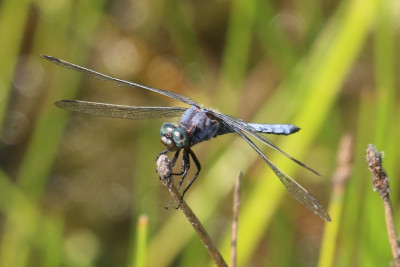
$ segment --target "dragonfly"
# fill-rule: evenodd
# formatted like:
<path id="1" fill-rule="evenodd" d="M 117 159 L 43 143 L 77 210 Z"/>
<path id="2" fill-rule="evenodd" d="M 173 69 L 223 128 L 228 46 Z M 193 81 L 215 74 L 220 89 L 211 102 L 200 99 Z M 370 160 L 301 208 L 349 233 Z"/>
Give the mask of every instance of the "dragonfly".
<path id="1" fill-rule="evenodd" d="M 192 149 L 194 145 L 224 134 L 233 133 L 242 138 L 265 162 L 272 170 L 295 199 L 326 221 L 331 221 L 329 214 L 316 198 L 293 179 L 274 164 L 249 137 L 251 137 L 277 151 L 301 166 L 318 175 L 316 171 L 284 152 L 270 141 L 265 135 L 270 134 L 286 135 L 293 134 L 301 129 L 291 124 L 272 124 L 248 123 L 240 119 L 203 107 L 191 98 L 175 92 L 158 89 L 132 82 L 116 78 L 48 55 L 41 55 L 42 58 L 62 67 L 86 74 L 102 80 L 112 82 L 120 86 L 140 88 L 166 96 L 179 101 L 190 107 L 139 107 L 73 100 L 61 100 L 54 103 L 58 107 L 70 111 L 74 111 L 96 116 L 136 120 L 141 119 L 170 118 L 181 117 L 178 124 L 169 122 L 162 124 L 160 131 L 161 141 L 165 148 L 160 155 L 170 152 L 176 152 L 170 164 L 174 166 L 182 151 L 182 161 L 181 172 L 172 174 L 182 176 L 177 187 L 179 190 L 190 168 L 190 158 L 198 169 L 188 183 L 181 196 L 181 201 L 187 191 L 196 179 L 201 169 L 201 165 Z"/>

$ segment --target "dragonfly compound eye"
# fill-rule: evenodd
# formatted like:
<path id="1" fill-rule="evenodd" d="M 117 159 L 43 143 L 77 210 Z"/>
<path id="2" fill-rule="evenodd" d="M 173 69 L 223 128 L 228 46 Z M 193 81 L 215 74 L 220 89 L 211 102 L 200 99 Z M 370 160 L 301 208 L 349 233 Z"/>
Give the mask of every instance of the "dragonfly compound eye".
<path id="1" fill-rule="evenodd" d="M 167 148 L 171 151 L 174 151 L 187 146 L 189 142 L 189 139 L 186 132 L 183 128 L 177 127 L 175 124 L 171 123 L 164 123 L 160 129 L 161 141 L 164 145 Z"/>
<path id="2" fill-rule="evenodd" d="M 182 148 L 187 146 L 189 141 L 189 139 L 185 130 L 184 129 L 179 127 L 180 128 L 175 128 L 172 132 L 172 138 L 177 148 Z"/>
<path id="3" fill-rule="evenodd" d="M 177 126 L 172 123 L 168 122 L 169 123 L 164 123 L 161 128 L 160 131 L 160 135 L 163 136 L 168 133 L 171 133 Z"/>

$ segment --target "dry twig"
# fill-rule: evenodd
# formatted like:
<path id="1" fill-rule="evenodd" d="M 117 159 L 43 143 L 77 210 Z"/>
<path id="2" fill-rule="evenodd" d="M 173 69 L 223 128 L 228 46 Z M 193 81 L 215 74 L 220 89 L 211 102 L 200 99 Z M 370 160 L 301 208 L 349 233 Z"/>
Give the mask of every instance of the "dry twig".
<path id="1" fill-rule="evenodd" d="M 230 255 L 230 266 L 232 267 L 236 267 L 237 245 L 238 222 L 238 213 L 240 202 L 240 185 L 242 174 L 242 172 L 239 172 L 236 182 L 234 193 L 233 208 L 232 230 L 231 250 Z"/>
<path id="2" fill-rule="evenodd" d="M 222 256 L 201 223 L 187 204 L 184 199 L 179 206 L 190 223 L 196 232 L 206 248 L 209 254 L 212 258 L 217 266 L 228 266 L 222 257 Z M 176 188 L 173 184 L 171 177 L 172 173 L 172 169 L 171 164 L 167 156 L 162 154 L 156 159 L 157 168 L 157 172 L 161 179 L 163 183 L 163 185 L 167 187 L 171 195 L 176 202 L 180 204 L 181 196 Z"/>
<path id="3" fill-rule="evenodd" d="M 352 135 L 346 134 L 341 137 L 340 147 L 338 151 L 337 160 L 337 168 L 334 173 L 332 181 L 333 185 L 334 194 L 337 193 L 342 195 L 346 185 L 350 177 L 352 170 L 352 165 L 354 148 L 353 139 Z"/>
<path id="4" fill-rule="evenodd" d="M 348 133 L 342 136 L 337 154 L 337 167 L 333 175 L 332 182 L 332 193 L 329 212 L 334 220 L 331 224 L 327 224 L 324 230 L 323 239 L 318 266 L 331 267 L 334 263 L 335 252 L 338 236 L 343 207 L 343 200 L 346 189 L 346 185 L 350 178 L 352 170 L 353 151 L 354 153 L 353 144 L 353 139 L 351 134 Z"/>
<path id="5" fill-rule="evenodd" d="M 367 151 L 367 162 L 369 169 L 373 175 L 372 180 L 374 190 L 378 192 L 383 200 L 385 212 L 386 222 L 387 229 L 391 248 L 395 266 L 400 267 L 400 244 L 397 235 L 395 227 L 393 211 L 389 195 L 390 191 L 389 186 L 389 179 L 382 165 L 382 156 L 377 150 L 375 146 L 369 143 Z"/>

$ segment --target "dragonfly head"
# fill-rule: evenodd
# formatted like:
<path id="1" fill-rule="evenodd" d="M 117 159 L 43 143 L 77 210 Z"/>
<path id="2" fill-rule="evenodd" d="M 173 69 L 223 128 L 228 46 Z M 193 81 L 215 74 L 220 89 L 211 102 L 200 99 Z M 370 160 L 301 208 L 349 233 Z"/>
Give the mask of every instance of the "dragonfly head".
<path id="1" fill-rule="evenodd" d="M 186 131 L 181 127 L 179 127 L 176 125 L 172 123 L 164 123 L 160 129 L 161 141 L 168 150 L 173 151 L 186 147 L 189 143 L 189 138 Z"/>

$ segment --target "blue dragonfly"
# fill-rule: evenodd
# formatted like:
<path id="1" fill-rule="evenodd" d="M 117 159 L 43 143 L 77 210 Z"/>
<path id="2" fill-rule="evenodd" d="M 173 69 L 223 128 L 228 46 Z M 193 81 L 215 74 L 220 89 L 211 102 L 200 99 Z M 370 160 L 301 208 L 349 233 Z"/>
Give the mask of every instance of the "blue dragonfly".
<path id="1" fill-rule="evenodd" d="M 242 120 L 201 106 L 194 100 L 178 93 L 154 88 L 112 77 L 95 71 L 60 59 L 45 55 L 41 55 L 42 58 L 62 67 L 87 74 L 99 79 L 112 82 L 120 86 L 136 87 L 150 91 L 181 101 L 190 107 L 139 107 L 73 100 L 61 100 L 55 103 L 56 106 L 67 110 L 98 116 L 136 120 L 141 119 L 167 118 L 180 117 L 179 124 L 168 122 L 163 124 L 160 131 L 161 141 L 166 148 L 160 155 L 169 152 L 176 152 L 170 164 L 175 165 L 181 151 L 182 151 L 182 161 L 181 172 L 172 174 L 181 176 L 178 186 L 179 190 L 190 168 L 190 159 L 192 159 L 197 169 L 196 173 L 189 181 L 182 193 L 182 199 L 187 191 L 196 179 L 201 169 L 201 165 L 191 147 L 199 143 L 224 134 L 234 133 L 246 141 L 274 172 L 293 197 L 327 222 L 331 220 L 330 216 L 318 200 L 298 183 L 276 166 L 249 137 L 251 137 L 272 148 L 303 167 L 318 175 L 316 171 L 284 152 L 271 142 L 264 134 L 271 134 L 288 135 L 301 130 L 297 126 L 289 124 L 270 124 L 248 123 Z"/>

